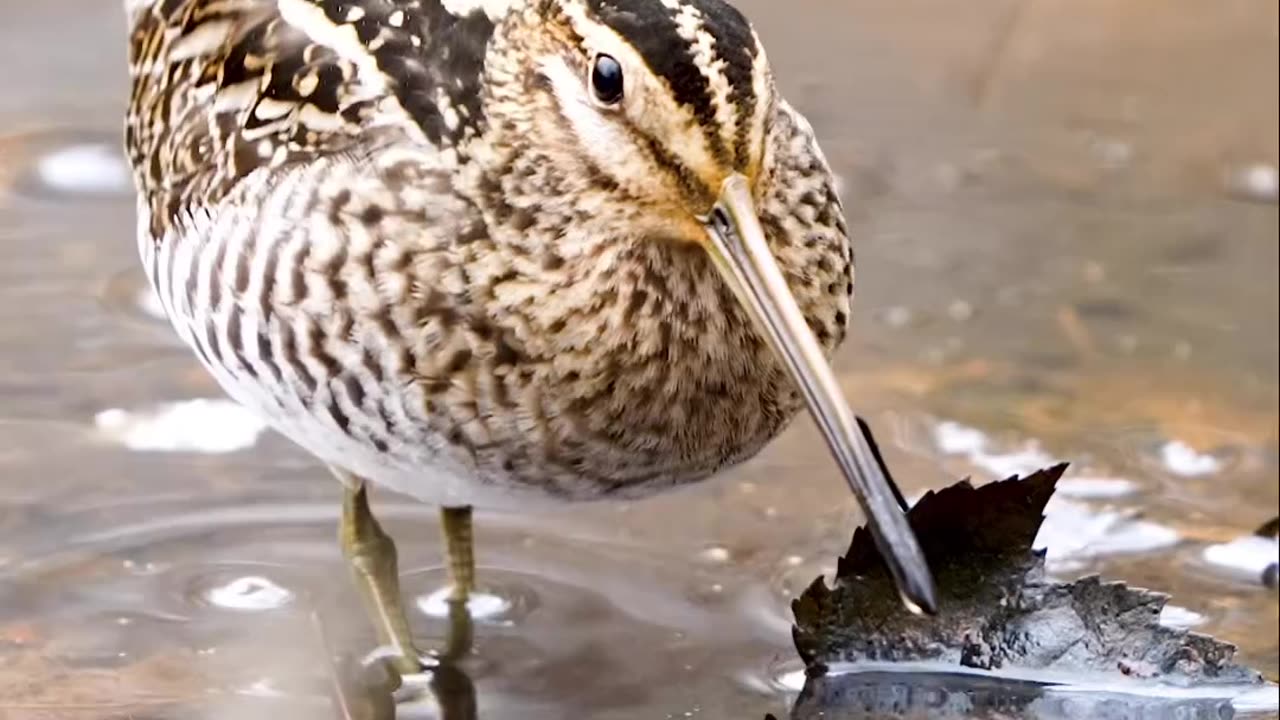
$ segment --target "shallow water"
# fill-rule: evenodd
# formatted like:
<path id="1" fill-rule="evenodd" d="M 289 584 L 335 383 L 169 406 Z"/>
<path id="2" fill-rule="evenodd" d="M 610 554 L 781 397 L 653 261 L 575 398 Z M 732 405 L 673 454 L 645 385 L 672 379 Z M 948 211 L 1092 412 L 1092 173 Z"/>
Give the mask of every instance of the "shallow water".
<path id="1" fill-rule="evenodd" d="M 837 361 L 848 395 L 875 426 L 899 480 L 913 495 L 969 473 L 984 478 L 1072 459 L 1075 483 L 1055 501 L 1042 540 L 1059 575 L 1095 572 L 1173 594 L 1168 620 L 1239 643 L 1243 660 L 1273 677 L 1280 671 L 1276 595 L 1258 581 L 1275 545 L 1221 548 L 1277 514 L 1277 424 L 1277 6 L 1248 0 L 925 2 L 813 1 L 802 6 L 743 0 L 765 39 L 784 90 L 811 118 L 844 185 L 860 244 L 856 332 Z M 327 718 L 325 642 L 336 652 L 361 655 L 373 644 L 334 541 L 339 489 L 307 456 L 217 400 L 220 392 L 151 312 L 134 256 L 132 201 L 116 150 L 124 94 L 122 22 L 115 2 L 0 3 L 0 242 L 6 250 L 0 268 L 0 718 Z M 479 626 L 479 656 L 467 669 L 483 718 L 752 718 L 789 713 L 796 694 L 787 602 L 842 552 L 859 516 L 810 422 L 801 421 L 753 462 L 701 487 L 639 503 L 582 507 L 540 516 L 480 515 L 478 536 L 482 579 L 511 604 Z M 442 581 L 434 511 L 381 493 L 375 505 L 399 543 L 408 597 L 428 597 Z M 413 620 L 424 645 L 439 643 L 444 623 L 419 611 Z"/>

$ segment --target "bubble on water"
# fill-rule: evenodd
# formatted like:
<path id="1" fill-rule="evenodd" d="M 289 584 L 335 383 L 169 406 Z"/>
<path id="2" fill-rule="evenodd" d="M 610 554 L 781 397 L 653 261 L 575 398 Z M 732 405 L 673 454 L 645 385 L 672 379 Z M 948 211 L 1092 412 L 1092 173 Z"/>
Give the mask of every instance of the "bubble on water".
<path id="1" fill-rule="evenodd" d="M 1163 464 L 1173 474 L 1184 477 L 1201 477 L 1218 473 L 1222 467 L 1221 461 L 1212 455 L 1199 452 L 1194 448 L 1180 441 L 1171 441 L 1162 446 L 1160 453 Z"/>
<path id="2" fill-rule="evenodd" d="M 140 452 L 192 452 L 214 454 L 232 453 L 252 447 L 267 427 L 264 421 L 238 404 L 226 400 L 196 399 L 160 405 L 148 410 L 134 411 L 111 409 L 99 412 L 95 417 L 95 427 L 100 435 L 129 449 Z"/>
<path id="3" fill-rule="evenodd" d="M 269 579 L 258 576 L 247 576 L 234 579 L 223 585 L 211 588 L 204 593 L 204 597 L 211 605 L 230 610 L 253 612 L 261 612 L 280 609 L 293 602 L 294 594 Z"/>
<path id="4" fill-rule="evenodd" d="M 122 156 L 113 148 L 103 143 L 86 143 L 67 147 L 54 151 L 39 160 L 36 169 L 37 175 L 47 187 L 61 192 L 87 194 L 123 193 L 130 189 L 130 174 Z"/>

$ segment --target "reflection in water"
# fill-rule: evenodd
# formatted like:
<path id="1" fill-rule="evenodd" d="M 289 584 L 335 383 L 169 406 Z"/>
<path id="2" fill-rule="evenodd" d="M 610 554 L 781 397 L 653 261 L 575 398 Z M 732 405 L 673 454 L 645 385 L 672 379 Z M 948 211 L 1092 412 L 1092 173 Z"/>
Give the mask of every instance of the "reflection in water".
<path id="1" fill-rule="evenodd" d="M 1100 692 L 1082 693 L 1060 692 L 1053 685 L 953 675 L 914 675 L 908 680 L 897 674 L 857 674 L 811 679 L 805 686 L 791 716 L 793 720 L 882 720 L 928 718 L 932 720 L 1078 720 L 1085 718 L 1092 720 L 1231 720 L 1237 713 L 1229 700 L 1149 698 Z"/>
<path id="2" fill-rule="evenodd" d="M 445 665 L 438 668 L 432 674 L 431 691 L 440 709 L 439 716 L 441 720 L 475 720 L 477 716 L 477 703 L 474 685 L 465 671 L 453 665 Z"/>
<path id="3" fill-rule="evenodd" d="M 330 653 L 333 709 L 341 720 L 413 720 L 420 717 L 436 720 L 476 720 L 478 713 L 476 686 L 467 670 L 459 662 L 441 661 L 426 669 L 422 675 L 401 678 L 387 660 L 379 658 L 363 664 L 348 655 L 334 656 L 321 620 L 316 615 L 315 622 L 322 636 L 325 650 Z M 450 644 L 462 643 L 462 639 L 450 638 Z"/>
<path id="4" fill-rule="evenodd" d="M 452 663 L 442 663 L 430 669 L 420 678 L 412 679 L 416 681 L 426 679 L 425 683 L 405 684 L 390 693 L 387 685 L 365 685 L 367 695 L 350 706 L 338 706 L 344 717 L 350 720 L 453 720 L 477 720 L 479 706 L 475 684 L 464 666 Z"/>

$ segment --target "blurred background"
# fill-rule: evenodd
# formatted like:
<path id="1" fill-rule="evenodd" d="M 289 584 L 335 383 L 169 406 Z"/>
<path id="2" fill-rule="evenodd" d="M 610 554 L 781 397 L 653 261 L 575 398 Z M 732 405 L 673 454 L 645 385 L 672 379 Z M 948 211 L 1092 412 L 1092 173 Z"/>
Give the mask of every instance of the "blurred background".
<path id="1" fill-rule="evenodd" d="M 1240 644 L 1241 659 L 1274 677 L 1278 671 L 1277 594 L 1262 582 L 1277 545 L 1253 532 L 1278 513 L 1277 3 L 1269 0 L 809 0 L 803 3 L 740 0 L 762 35 L 785 94 L 811 119 L 838 174 L 858 243 L 856 326 L 836 363 L 849 398 L 872 423 L 900 482 L 913 495 L 969 475 L 983 481 L 1068 459 L 1074 464 L 1041 535 L 1053 574 L 1065 578 L 1094 572 L 1173 594 L 1165 620 Z M 0 718 L 328 718 L 324 657 L 365 651 L 373 642 L 334 540 L 340 490 L 321 467 L 228 402 L 166 327 L 137 267 L 132 190 L 119 148 L 126 83 L 121 3 L 101 0 L 0 1 L 0 441 Z M 483 514 L 478 517 L 481 575 L 499 598 L 479 629 L 479 658 L 470 675 L 484 718 L 754 718 L 787 712 L 796 690 L 788 601 L 820 574 L 830 572 L 861 517 L 807 417 L 753 462 L 688 491 L 639 503 L 582 507 L 535 517 Z M 399 545 L 417 632 L 429 646 L 444 633 L 431 593 L 442 583 L 434 510 L 382 493 L 375 502 Z"/>

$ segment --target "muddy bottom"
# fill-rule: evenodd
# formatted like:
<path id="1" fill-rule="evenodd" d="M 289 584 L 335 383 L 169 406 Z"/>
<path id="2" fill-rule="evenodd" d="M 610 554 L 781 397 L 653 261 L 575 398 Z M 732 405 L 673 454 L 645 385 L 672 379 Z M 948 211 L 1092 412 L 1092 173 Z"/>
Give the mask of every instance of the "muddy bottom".
<path id="1" fill-rule="evenodd" d="M 1280 670 L 1276 594 L 1260 582 L 1276 546 L 1247 538 L 1280 504 L 1277 438 L 1277 6 L 1258 2 L 984 0 L 970 3 L 815 1 L 796 7 L 757 0 L 740 3 L 758 25 L 787 96 L 811 118 L 839 175 L 859 245 L 855 331 L 836 362 L 850 400 L 872 423 L 909 495 L 971 475 L 983 481 L 1067 459 L 1075 463 L 1041 533 L 1051 571 L 1064 579 L 1094 572 L 1173 594 L 1166 621 L 1238 643 L 1242 660 L 1274 678 Z M 2 720 L 329 718 L 330 655 L 362 657 L 375 645 L 335 543 L 339 487 L 309 458 L 229 404 L 156 315 L 135 258 L 132 197 L 118 148 L 125 91 L 123 22 L 117 2 L 0 3 L 0 224 L 0 698 Z M 482 718 L 787 718 L 800 696 L 788 601 L 833 565 L 861 518 L 811 422 L 804 418 L 754 461 L 702 486 L 639 503 L 584 506 L 541 515 L 477 515 L 480 578 L 495 599 L 479 609 L 478 654 L 442 696 L 475 700 Z M 381 492 L 374 505 L 399 544 L 416 635 L 427 649 L 443 641 L 444 623 L 431 596 L 444 582 L 434 510 Z M 1196 717 L 1245 716 L 1230 705 Z M 413 716 L 439 715 L 425 700 Z"/>

